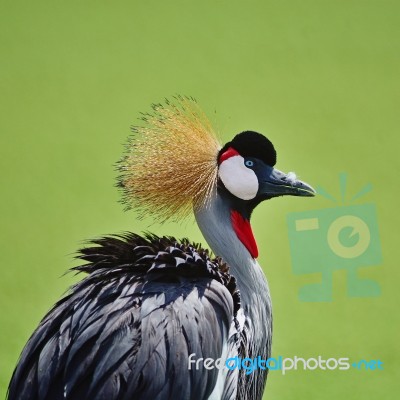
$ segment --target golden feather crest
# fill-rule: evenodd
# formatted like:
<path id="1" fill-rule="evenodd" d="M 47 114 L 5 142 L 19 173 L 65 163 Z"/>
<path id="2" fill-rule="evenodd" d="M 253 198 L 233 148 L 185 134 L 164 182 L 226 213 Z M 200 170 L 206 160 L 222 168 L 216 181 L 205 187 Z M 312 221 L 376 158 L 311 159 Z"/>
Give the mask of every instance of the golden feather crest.
<path id="1" fill-rule="evenodd" d="M 209 120 L 193 98 L 178 96 L 172 101 L 165 100 L 165 104 L 156 104 L 152 106 L 152 113 L 143 115 L 142 120 L 144 125 L 132 127 L 133 134 L 130 138 L 127 147 L 127 152 L 119 164 L 120 177 L 119 184 L 123 191 L 123 201 L 128 209 L 133 208 L 138 209 L 141 216 L 153 215 L 163 221 L 168 219 L 179 220 L 189 215 L 192 210 L 205 206 L 212 193 L 217 181 L 217 158 L 220 146 Z"/>

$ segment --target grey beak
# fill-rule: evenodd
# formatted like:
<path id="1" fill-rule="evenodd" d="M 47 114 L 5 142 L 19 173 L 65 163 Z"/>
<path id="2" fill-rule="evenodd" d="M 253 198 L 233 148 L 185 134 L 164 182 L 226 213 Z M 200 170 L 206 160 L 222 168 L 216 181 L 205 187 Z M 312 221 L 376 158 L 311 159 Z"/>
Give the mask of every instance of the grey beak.
<path id="1" fill-rule="evenodd" d="M 259 189 L 259 194 L 273 197 L 286 195 L 301 196 L 306 196 L 310 197 L 315 196 L 316 192 L 311 186 L 295 177 L 295 174 L 291 173 L 286 174 L 276 169 L 266 165 L 262 171 L 258 171 Z"/>

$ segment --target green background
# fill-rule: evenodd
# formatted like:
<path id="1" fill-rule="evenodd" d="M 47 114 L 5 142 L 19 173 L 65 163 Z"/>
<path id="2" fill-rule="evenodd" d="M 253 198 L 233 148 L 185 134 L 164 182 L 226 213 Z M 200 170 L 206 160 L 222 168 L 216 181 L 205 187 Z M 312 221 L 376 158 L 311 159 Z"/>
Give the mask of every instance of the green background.
<path id="1" fill-rule="evenodd" d="M 392 399 L 398 391 L 399 374 L 398 247 L 399 213 L 395 211 L 398 201 L 399 140 L 400 2 L 382 0 L 216 1 L 146 1 L 114 2 L 2 1 L 0 5 L 1 214 L 0 343 L 0 398 L 5 395 L 7 384 L 23 345 L 44 314 L 76 278 L 63 273 L 74 264 L 73 255 L 84 239 L 127 230 L 141 231 L 149 228 L 150 221 L 137 222 L 134 212 L 124 213 L 114 183 L 114 163 L 120 156 L 131 124 L 136 123 L 140 111 L 149 111 L 149 104 L 178 93 L 195 96 L 214 121 L 223 142 L 242 130 L 251 129 L 266 133 L 278 150 L 278 169 L 296 171 L 302 179 L 314 185 L 320 185 L 339 198 L 338 174 L 345 170 L 349 175 L 349 194 L 354 194 L 369 181 L 375 189 L 357 202 L 376 203 L 383 257 L 382 265 L 360 269 L 360 276 L 378 281 L 383 292 L 379 298 L 349 298 L 346 293 L 346 271 L 335 271 L 332 303 L 305 303 L 298 300 L 298 287 L 320 280 L 319 274 L 295 276 L 291 271 L 286 214 L 334 206 L 326 198 L 280 198 L 261 205 L 254 214 L 253 226 L 260 250 L 260 260 L 270 283 L 274 308 L 274 332 L 273 355 L 312 357 L 316 356 L 379 359 L 384 362 L 384 371 L 292 371 L 283 376 L 274 370 L 269 377 L 265 399 Z M 193 221 L 180 225 L 151 225 L 151 231 L 203 240 Z"/>

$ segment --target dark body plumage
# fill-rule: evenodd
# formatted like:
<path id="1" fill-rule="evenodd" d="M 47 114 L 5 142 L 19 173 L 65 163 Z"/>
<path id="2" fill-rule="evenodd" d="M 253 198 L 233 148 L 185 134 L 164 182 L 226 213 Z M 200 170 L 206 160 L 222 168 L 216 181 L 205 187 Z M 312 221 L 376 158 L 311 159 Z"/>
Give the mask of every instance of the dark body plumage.
<path id="1" fill-rule="evenodd" d="M 211 259 L 208 251 L 186 240 L 178 241 L 171 237 L 159 237 L 148 234 L 143 237 L 129 233 L 122 236 L 101 238 L 92 242 L 93 246 L 81 249 L 79 257 L 87 263 L 73 269 L 90 274 L 73 287 L 70 294 L 57 303 L 41 322 L 23 350 L 9 388 L 9 400 L 108 399 L 206 399 L 213 390 L 218 374 L 218 369 L 196 371 L 182 368 L 177 372 L 173 366 L 186 364 L 190 353 L 196 353 L 196 358 L 203 357 L 219 358 L 240 304 L 239 292 L 227 266 L 218 258 Z"/>

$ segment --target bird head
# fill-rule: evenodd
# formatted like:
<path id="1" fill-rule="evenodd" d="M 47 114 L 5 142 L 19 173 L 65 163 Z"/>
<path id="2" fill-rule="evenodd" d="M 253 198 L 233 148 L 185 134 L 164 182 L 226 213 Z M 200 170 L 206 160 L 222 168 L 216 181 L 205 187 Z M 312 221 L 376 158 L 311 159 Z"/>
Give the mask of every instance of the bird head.
<path id="1" fill-rule="evenodd" d="M 162 104 L 153 104 L 151 113 L 143 114 L 141 125 L 132 127 L 133 134 L 128 143 L 126 154 L 119 163 L 118 168 L 121 173 L 118 183 L 123 192 L 123 200 L 127 209 L 136 208 L 141 216 L 152 215 L 162 222 L 168 219 L 180 220 L 192 212 L 207 206 L 212 197 L 221 192 L 232 200 L 240 208 L 245 208 L 251 211 L 260 201 L 281 195 L 312 196 L 315 192 L 310 186 L 297 179 L 294 173 L 285 174 L 274 168 L 276 161 L 276 152 L 271 142 L 261 134 L 250 131 L 243 132 L 235 136 L 233 140 L 221 147 L 209 121 L 193 98 L 178 96 L 172 101 L 167 100 Z"/>
<path id="2" fill-rule="evenodd" d="M 250 209 L 254 208 L 257 204 L 264 200 L 284 195 L 303 196 L 314 196 L 315 192 L 313 188 L 304 182 L 297 179 L 296 174 L 292 172 L 284 173 L 274 167 L 276 163 L 276 152 L 271 141 L 261 134 L 253 131 L 245 131 L 237 135 L 220 150 L 218 156 L 218 175 L 220 183 L 220 187 L 232 196 L 237 204 L 248 202 Z"/>

